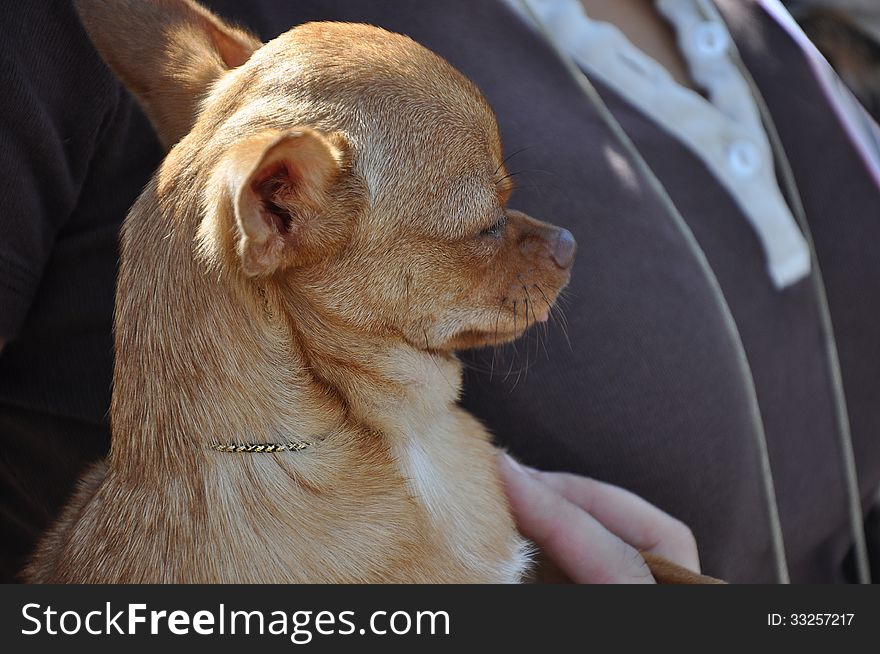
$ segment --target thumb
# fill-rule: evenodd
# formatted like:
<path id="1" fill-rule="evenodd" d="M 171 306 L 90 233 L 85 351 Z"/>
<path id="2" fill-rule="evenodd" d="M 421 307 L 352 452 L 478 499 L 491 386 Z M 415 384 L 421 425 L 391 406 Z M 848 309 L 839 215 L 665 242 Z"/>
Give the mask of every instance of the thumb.
<path id="1" fill-rule="evenodd" d="M 571 579 L 577 583 L 654 583 L 654 578 L 640 553 L 608 530 L 587 512 L 570 502 L 554 490 L 526 471 L 508 455 L 499 455 L 499 467 L 516 524 L 523 535 L 535 542 L 556 565 Z"/>

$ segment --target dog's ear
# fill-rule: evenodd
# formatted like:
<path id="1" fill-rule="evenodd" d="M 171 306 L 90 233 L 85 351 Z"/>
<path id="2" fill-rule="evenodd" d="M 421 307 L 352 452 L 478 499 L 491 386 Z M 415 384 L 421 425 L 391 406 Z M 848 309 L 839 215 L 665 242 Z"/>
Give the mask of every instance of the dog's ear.
<path id="1" fill-rule="evenodd" d="M 303 127 L 282 132 L 271 130 L 249 138 L 233 147 L 226 157 L 225 176 L 233 203 L 238 239 L 236 246 L 243 270 L 248 276 L 264 276 L 293 265 L 300 265 L 325 253 L 328 247 L 339 241 L 341 229 L 335 221 L 324 219 L 330 200 L 330 190 L 341 171 L 345 142 L 338 133 L 328 137 L 309 128 Z"/>
<path id="2" fill-rule="evenodd" d="M 143 106 L 164 145 L 169 148 L 190 131 L 198 112 L 200 102 L 213 82 L 226 71 L 244 64 L 262 44 L 258 39 L 245 31 L 228 25 L 204 8 L 189 0 L 75 0 L 75 6 L 85 28 L 99 53 Z"/>

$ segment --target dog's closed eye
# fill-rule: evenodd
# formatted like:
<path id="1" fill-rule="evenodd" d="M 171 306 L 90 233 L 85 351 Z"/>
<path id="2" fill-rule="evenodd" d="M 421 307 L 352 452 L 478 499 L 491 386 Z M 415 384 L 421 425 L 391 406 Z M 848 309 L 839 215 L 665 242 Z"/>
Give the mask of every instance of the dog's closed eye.
<path id="1" fill-rule="evenodd" d="M 481 231 L 479 235 L 496 238 L 500 238 L 502 236 L 507 225 L 507 216 L 505 214 L 489 227 Z"/>

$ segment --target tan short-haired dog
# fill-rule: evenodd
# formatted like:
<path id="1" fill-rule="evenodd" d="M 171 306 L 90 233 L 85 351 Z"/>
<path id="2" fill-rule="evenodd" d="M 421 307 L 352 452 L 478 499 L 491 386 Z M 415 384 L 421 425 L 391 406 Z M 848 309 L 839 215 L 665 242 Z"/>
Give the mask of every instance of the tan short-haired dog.
<path id="1" fill-rule="evenodd" d="M 457 406 L 461 369 L 452 351 L 509 341 L 546 315 L 568 278 L 576 247 L 571 234 L 505 207 L 510 190 L 493 112 L 473 84 L 433 53 L 402 36 L 364 25 L 320 23 L 299 26 L 265 45 L 187 0 L 80 0 L 76 5 L 97 49 L 141 102 L 170 153 L 124 222 L 117 296 L 111 454 L 85 477 L 73 501 L 43 540 L 25 576 L 35 582 L 512 582 L 522 579 L 528 550 L 514 528 L 497 474 L 490 437 L 477 421 Z"/>

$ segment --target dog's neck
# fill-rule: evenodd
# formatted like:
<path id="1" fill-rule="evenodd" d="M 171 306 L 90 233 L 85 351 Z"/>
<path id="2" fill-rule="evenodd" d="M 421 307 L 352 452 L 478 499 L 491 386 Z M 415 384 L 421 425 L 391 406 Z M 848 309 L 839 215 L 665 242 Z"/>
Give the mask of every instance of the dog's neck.
<path id="1" fill-rule="evenodd" d="M 283 304 L 293 317 L 289 325 L 292 338 L 302 358 L 300 364 L 308 373 L 314 386 L 322 389 L 325 396 L 334 397 L 345 406 L 346 416 L 356 424 L 380 431 L 390 438 L 411 436 L 417 433 L 420 425 L 431 425 L 459 399 L 461 384 L 461 367 L 454 355 L 420 349 L 407 342 L 403 337 L 386 333 L 377 335 L 341 322 L 328 321 L 327 313 L 300 297 L 292 304 L 289 295 Z"/>
<path id="2" fill-rule="evenodd" d="M 173 471 L 198 467 L 206 456 L 231 456 L 210 449 L 217 442 L 245 443 L 320 440 L 341 428 L 366 428 L 398 438 L 412 437 L 412 427 L 433 412 L 447 411 L 458 398 L 461 371 L 456 359 L 424 352 L 407 345 L 341 329 L 321 335 L 313 329 L 308 303 L 300 304 L 295 322 L 283 315 L 284 297 L 269 283 L 256 293 L 254 285 L 228 273 L 209 271 L 193 255 L 194 216 L 175 214 L 175 206 L 163 207 L 154 181 L 134 206 L 124 229 L 116 308 L 116 357 L 111 415 L 113 435 L 110 463 L 141 475 L 150 470 Z"/>

